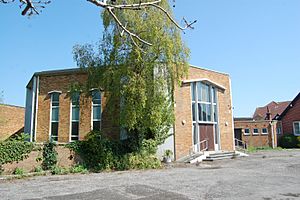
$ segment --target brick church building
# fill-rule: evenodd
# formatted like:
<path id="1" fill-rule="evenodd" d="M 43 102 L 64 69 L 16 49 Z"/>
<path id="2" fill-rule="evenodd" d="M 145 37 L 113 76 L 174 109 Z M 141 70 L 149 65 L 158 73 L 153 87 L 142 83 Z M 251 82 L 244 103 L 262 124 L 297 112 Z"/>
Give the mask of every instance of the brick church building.
<path id="1" fill-rule="evenodd" d="M 85 136 L 92 130 L 101 130 L 103 134 L 115 140 L 119 140 L 124 138 L 120 127 L 114 122 L 114 118 L 109 115 L 106 108 L 107 102 L 105 92 L 98 89 L 92 89 L 89 96 L 79 93 L 71 95 L 69 91 L 71 84 L 77 83 L 84 84 L 87 80 L 88 76 L 86 72 L 77 68 L 78 69 L 70 69 L 38 72 L 34 73 L 26 88 L 25 132 L 30 134 L 31 140 L 39 143 L 47 141 L 51 139 L 60 143 L 67 143 L 78 140 L 84 140 Z M 234 150 L 234 137 L 230 75 L 214 71 L 193 66 L 190 66 L 187 78 L 182 81 L 181 86 L 177 86 L 174 93 L 175 105 L 175 122 L 171 131 L 171 135 L 159 149 L 160 154 L 166 149 L 171 149 L 174 153 L 176 160 L 190 154 L 191 150 L 195 152 L 203 150 L 204 140 L 207 145 L 207 149 L 215 151 L 222 150 Z"/>

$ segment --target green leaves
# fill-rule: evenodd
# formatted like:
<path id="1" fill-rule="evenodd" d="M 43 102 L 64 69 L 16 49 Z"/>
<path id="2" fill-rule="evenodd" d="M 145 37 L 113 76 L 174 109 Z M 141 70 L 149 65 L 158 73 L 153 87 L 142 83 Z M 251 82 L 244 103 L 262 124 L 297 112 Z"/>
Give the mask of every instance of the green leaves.
<path id="1" fill-rule="evenodd" d="M 26 140 L 26 136 L 27 135 L 23 134 L 22 135 L 15 138 L 4 141 L 0 143 L 0 166 L 7 163 L 11 163 L 15 161 L 21 161 L 27 158 L 29 153 L 33 150 L 34 146 L 33 143 L 27 142 Z"/>
<path id="2" fill-rule="evenodd" d="M 189 50 L 181 40 L 181 36 L 179 31 L 166 15 L 162 13 L 154 7 L 148 7 L 137 10 L 121 9 L 115 9 L 114 13 L 125 27 L 133 33 L 136 33 L 141 38 L 153 44 L 152 46 L 147 45 L 134 38 L 134 43 L 128 34 L 122 32 L 110 14 L 105 11 L 102 13 L 102 17 L 104 26 L 103 38 L 99 43 L 98 47 L 93 48 L 89 45 L 78 45 L 74 47 L 74 58 L 78 65 L 88 70 L 89 74 L 89 79 L 88 83 L 89 87 L 102 88 L 105 92 L 107 100 L 106 110 L 110 110 L 111 115 L 118 119 L 119 126 L 125 128 L 130 135 L 137 135 L 139 143 L 145 139 L 156 139 L 159 145 L 168 135 L 169 130 L 174 122 L 174 104 L 173 95 L 175 84 L 180 83 L 183 77 L 187 74 L 188 68 L 187 61 L 189 57 Z M 167 0 L 164 0 L 159 4 L 172 15 L 172 11 Z M 137 3 L 140 1 L 134 0 L 128 0 L 127 3 Z"/>

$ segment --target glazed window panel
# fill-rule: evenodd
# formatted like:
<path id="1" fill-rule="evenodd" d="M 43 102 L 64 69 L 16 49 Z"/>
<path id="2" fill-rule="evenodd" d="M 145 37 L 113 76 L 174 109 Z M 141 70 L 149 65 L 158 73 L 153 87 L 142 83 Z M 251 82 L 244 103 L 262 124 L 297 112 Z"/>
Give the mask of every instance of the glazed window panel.
<path id="1" fill-rule="evenodd" d="M 93 90 L 92 93 L 92 118 L 93 116 L 92 122 L 93 130 L 99 131 L 101 128 L 101 111 L 102 113 L 101 106 L 101 102 L 102 104 L 101 97 L 101 92 L 98 90 Z"/>
<path id="2" fill-rule="evenodd" d="M 253 135 L 258 135 L 259 133 L 259 129 L 258 128 L 254 128 L 253 131 Z"/>
<path id="3" fill-rule="evenodd" d="M 262 134 L 266 134 L 264 135 L 268 134 L 268 129 L 266 128 L 262 128 Z"/>
<path id="4" fill-rule="evenodd" d="M 80 93 L 78 92 L 76 92 L 72 94 L 71 103 L 72 108 L 71 109 L 72 114 L 71 115 L 71 141 L 74 141 L 79 140 L 79 124 L 80 116 L 79 118 L 80 112 L 80 108 L 79 104 L 80 100 Z"/>
<path id="5" fill-rule="evenodd" d="M 244 129 L 244 135 L 250 135 L 250 130 L 251 129 L 248 128 Z"/>
<path id="6" fill-rule="evenodd" d="M 298 122 L 293 122 L 294 135 L 298 135 L 296 136 L 300 135 L 300 121 L 296 121 Z"/>
<path id="7" fill-rule="evenodd" d="M 54 93 L 51 93 L 51 116 L 50 135 L 50 139 L 53 141 L 58 141 L 58 136 L 59 118 L 59 99 L 60 93 L 56 92 L 52 92 Z"/>

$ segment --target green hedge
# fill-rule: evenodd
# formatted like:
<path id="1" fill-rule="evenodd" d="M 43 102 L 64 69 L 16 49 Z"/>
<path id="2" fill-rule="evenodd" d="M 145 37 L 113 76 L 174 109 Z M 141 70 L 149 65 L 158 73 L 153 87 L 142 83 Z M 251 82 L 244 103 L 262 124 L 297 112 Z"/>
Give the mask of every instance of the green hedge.
<path id="1" fill-rule="evenodd" d="M 287 134 L 282 136 L 281 136 L 278 141 L 278 145 L 283 148 L 299 148 L 300 146 L 300 136 L 298 136 L 298 137 L 292 134 Z"/>
<path id="2" fill-rule="evenodd" d="M 15 138 L 0 142 L 0 168 L 2 168 L 2 165 L 7 163 L 11 163 L 15 161 L 21 161 L 27 158 L 29 154 L 33 149 L 34 147 L 33 143 L 27 141 L 28 137 L 27 139 L 28 136 L 24 134 L 20 134 L 22 135 Z"/>

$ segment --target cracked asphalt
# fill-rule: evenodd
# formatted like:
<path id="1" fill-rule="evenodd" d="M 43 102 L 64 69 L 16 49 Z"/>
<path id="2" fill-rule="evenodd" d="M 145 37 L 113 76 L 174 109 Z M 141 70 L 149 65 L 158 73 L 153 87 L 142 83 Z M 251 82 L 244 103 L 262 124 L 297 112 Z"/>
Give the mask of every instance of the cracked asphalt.
<path id="1" fill-rule="evenodd" d="M 263 151 L 252 154 L 248 157 L 210 162 L 203 162 L 198 165 L 187 165 L 181 164 L 170 166 L 165 169 L 155 170 L 118 172 L 77 175 L 45 176 L 31 178 L 19 180 L 0 180 L 0 200 L 8 199 L 49 200 L 71 199 L 73 200 L 86 199 L 104 199 L 115 200 L 120 199 L 125 200 L 134 199 L 143 200 L 166 199 L 174 200 L 178 199 L 236 199 L 289 200 L 300 199 L 300 150 L 285 150 L 281 151 Z"/>

